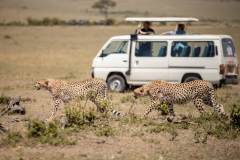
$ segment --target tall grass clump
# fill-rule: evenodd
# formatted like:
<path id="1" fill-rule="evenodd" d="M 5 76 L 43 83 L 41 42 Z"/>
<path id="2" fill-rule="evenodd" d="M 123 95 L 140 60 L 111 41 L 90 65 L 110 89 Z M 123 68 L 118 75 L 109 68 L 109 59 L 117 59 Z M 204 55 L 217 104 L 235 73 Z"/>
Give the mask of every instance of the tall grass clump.
<path id="1" fill-rule="evenodd" d="M 196 129 L 202 128 L 206 133 L 207 135 L 211 135 L 221 139 L 233 139 L 237 138 L 240 134 L 240 128 L 236 127 L 235 123 L 237 118 L 235 117 L 236 113 L 234 109 L 233 111 L 232 109 L 230 119 L 223 117 L 220 116 L 216 114 L 203 114 L 199 117 L 197 118 L 193 118 L 193 120 L 196 124 L 197 123 Z"/>
<path id="2" fill-rule="evenodd" d="M 6 136 L 7 137 L 2 138 L 0 142 L 0 146 L 4 146 L 9 145 L 14 146 L 18 145 L 16 144 L 20 142 L 23 140 L 23 137 L 21 133 L 19 132 L 15 132 L 11 131 L 13 132 L 8 132 Z"/>
<path id="3" fill-rule="evenodd" d="M 240 129 L 240 105 L 238 104 L 234 104 L 231 111 L 230 116 L 230 124 L 235 128 L 236 128 Z"/>
<path id="4" fill-rule="evenodd" d="M 45 144 L 45 143 L 53 145 L 66 145 L 74 144 L 74 142 L 72 142 L 65 138 L 64 132 L 63 132 L 55 122 L 51 122 L 47 124 L 42 121 L 36 120 L 30 120 L 28 124 L 27 130 L 27 134 L 28 138 L 32 138 L 40 142 L 41 143 Z"/>
<path id="5" fill-rule="evenodd" d="M 97 117 L 95 112 L 91 110 L 87 112 L 84 112 L 81 108 L 75 107 L 70 107 L 65 110 L 65 114 L 68 121 L 67 127 L 71 127 L 76 129 L 84 129 L 85 127 L 93 125 Z"/>

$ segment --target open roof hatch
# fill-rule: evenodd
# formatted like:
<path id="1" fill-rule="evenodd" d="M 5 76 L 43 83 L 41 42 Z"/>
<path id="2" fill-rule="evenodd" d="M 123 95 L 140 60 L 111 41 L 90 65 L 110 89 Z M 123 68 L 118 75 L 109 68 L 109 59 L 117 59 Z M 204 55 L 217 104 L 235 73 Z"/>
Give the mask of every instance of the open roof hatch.
<path id="1" fill-rule="evenodd" d="M 199 19 L 191 17 L 127 17 L 125 20 L 129 22 L 147 22 L 145 21 L 152 22 L 183 22 L 181 23 L 188 22 L 198 22 L 199 20 Z"/>

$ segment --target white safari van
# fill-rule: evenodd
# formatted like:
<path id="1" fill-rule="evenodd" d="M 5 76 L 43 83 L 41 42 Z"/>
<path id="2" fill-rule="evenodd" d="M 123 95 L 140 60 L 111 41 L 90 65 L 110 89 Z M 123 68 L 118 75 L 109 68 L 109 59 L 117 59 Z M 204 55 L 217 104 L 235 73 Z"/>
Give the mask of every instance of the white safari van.
<path id="1" fill-rule="evenodd" d="M 164 80 L 172 82 L 186 82 L 199 79 L 208 80 L 216 85 L 220 85 L 223 83 L 238 83 L 239 65 L 238 67 L 237 54 L 233 42 L 232 37 L 228 35 L 196 35 L 192 34 L 178 35 L 141 35 L 134 34 L 130 35 L 115 36 L 109 39 L 100 50 L 94 59 L 92 65 L 92 77 L 102 78 L 106 81 L 110 90 L 121 92 L 125 90 L 128 86 L 141 85 L 153 80 Z M 183 19 L 179 18 L 152 18 L 137 18 L 129 20 L 150 21 L 168 21 L 183 22 L 196 21 L 196 19 L 187 18 Z"/>

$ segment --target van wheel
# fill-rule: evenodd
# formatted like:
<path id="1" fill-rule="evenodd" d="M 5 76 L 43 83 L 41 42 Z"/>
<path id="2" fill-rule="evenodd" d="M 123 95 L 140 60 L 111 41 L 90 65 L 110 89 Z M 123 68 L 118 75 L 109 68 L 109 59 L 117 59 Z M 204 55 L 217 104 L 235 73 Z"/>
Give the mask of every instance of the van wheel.
<path id="1" fill-rule="evenodd" d="M 126 89 L 126 85 L 125 81 L 123 77 L 119 75 L 112 75 L 107 79 L 107 83 L 109 90 L 118 92 L 122 92 Z"/>
<path id="2" fill-rule="evenodd" d="M 196 80 L 200 80 L 202 79 L 196 76 L 186 76 L 188 77 L 184 78 L 183 83 L 192 81 Z"/>

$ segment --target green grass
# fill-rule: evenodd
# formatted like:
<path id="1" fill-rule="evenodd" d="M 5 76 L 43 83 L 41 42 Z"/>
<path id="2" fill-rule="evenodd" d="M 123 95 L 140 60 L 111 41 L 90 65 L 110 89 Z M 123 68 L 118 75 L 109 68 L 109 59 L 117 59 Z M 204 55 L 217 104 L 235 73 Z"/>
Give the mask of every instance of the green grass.
<path id="1" fill-rule="evenodd" d="M 234 127 L 235 128 L 236 128 L 240 129 L 240 104 L 233 104 L 232 110 L 230 114 L 230 119 L 231 117 L 230 124 L 230 125 Z"/>
<path id="2" fill-rule="evenodd" d="M 230 120 L 227 119 L 219 116 L 215 114 L 204 114 L 199 117 L 195 118 L 194 118 L 191 120 L 197 124 L 198 125 L 193 126 L 193 128 L 194 130 L 199 129 L 201 129 L 209 135 L 214 136 L 221 139 L 234 139 L 240 136 L 240 129 L 235 127 L 231 122 L 232 117 L 230 117 Z"/>
<path id="3" fill-rule="evenodd" d="M 86 128 L 85 127 L 93 125 L 95 120 L 96 120 L 97 116 L 96 118 L 96 113 L 93 111 L 86 112 L 76 107 L 71 107 L 67 109 L 66 108 L 65 113 L 66 117 L 68 121 L 68 125 L 66 126 L 80 129 Z"/>
<path id="4" fill-rule="evenodd" d="M 1 138 L 0 145 L 1 146 L 5 146 L 9 145 L 11 146 L 15 146 L 23 140 L 23 137 L 21 133 L 19 132 L 8 132 L 6 136 L 2 139 Z"/>
<path id="5" fill-rule="evenodd" d="M 54 122 L 49 123 L 47 124 L 42 121 L 36 120 L 30 120 L 28 124 L 27 133 L 28 138 L 31 138 L 39 142 L 44 144 L 57 145 L 71 145 L 75 144 L 75 142 L 68 139 L 65 134 L 63 130 L 61 130 L 59 126 Z"/>
<path id="6" fill-rule="evenodd" d="M 11 97 L 6 96 L 2 94 L 0 97 L 0 104 L 7 105 L 9 102 L 11 98 Z"/>
<path id="7" fill-rule="evenodd" d="M 114 136 L 116 132 L 113 127 L 112 128 L 109 124 L 105 123 L 106 124 L 102 124 L 97 127 L 96 126 L 95 133 L 97 136 L 104 136 L 109 137 L 110 136 Z"/>

